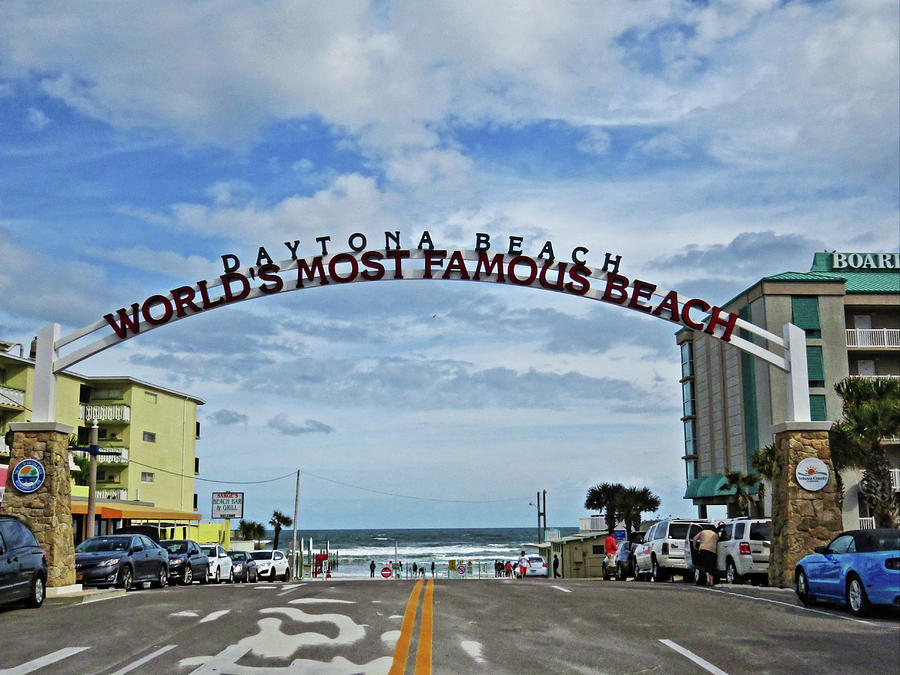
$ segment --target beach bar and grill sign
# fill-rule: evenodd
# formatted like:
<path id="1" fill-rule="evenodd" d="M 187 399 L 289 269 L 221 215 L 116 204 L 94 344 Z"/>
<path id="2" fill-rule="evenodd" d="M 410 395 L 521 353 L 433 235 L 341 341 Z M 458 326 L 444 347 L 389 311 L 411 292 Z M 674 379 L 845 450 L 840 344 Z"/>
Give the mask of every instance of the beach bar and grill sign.
<path id="1" fill-rule="evenodd" d="M 211 518 L 216 519 L 226 519 L 230 518 L 243 519 L 243 512 L 244 492 L 212 492 L 212 503 Z"/>

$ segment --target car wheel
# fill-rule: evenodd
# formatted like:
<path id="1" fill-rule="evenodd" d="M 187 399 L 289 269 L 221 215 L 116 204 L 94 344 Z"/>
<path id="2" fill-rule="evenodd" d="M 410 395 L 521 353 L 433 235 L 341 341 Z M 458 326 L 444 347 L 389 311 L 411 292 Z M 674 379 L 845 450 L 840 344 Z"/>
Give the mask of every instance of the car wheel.
<path id="1" fill-rule="evenodd" d="M 735 564 L 733 560 L 730 557 L 726 562 L 726 581 L 730 584 L 739 584 L 743 583 L 743 577 L 737 572 Z"/>
<path id="2" fill-rule="evenodd" d="M 290 579 L 290 573 L 289 568 L 286 568 L 284 573 L 282 577 L 282 581 L 287 583 Z"/>
<path id="3" fill-rule="evenodd" d="M 156 578 L 151 582 L 151 586 L 155 588 L 164 588 L 167 583 L 168 571 L 165 565 L 160 565 Z"/>
<path id="4" fill-rule="evenodd" d="M 33 608 L 41 607 L 44 601 L 45 595 L 45 586 L 43 577 L 40 573 L 36 573 L 32 579 L 30 592 L 27 601 L 27 606 Z"/>
<path id="5" fill-rule="evenodd" d="M 187 564 L 184 569 L 182 574 L 181 583 L 184 585 L 190 585 L 193 580 L 193 571 L 191 565 Z"/>
<path id="6" fill-rule="evenodd" d="M 235 583 L 234 571 L 232 567 L 229 573 L 229 578 L 225 581 L 228 583 Z"/>
<path id="7" fill-rule="evenodd" d="M 805 606 L 812 604 L 812 598 L 809 591 L 809 584 L 807 575 L 803 569 L 799 569 L 796 573 L 795 582 L 795 591 L 801 604 Z"/>
<path id="8" fill-rule="evenodd" d="M 275 568 L 273 567 L 271 570 L 269 580 L 271 582 L 275 582 L 277 579 Z"/>
<path id="9" fill-rule="evenodd" d="M 220 570 L 217 566 L 213 579 L 213 583 L 218 584 L 221 582 L 221 577 Z"/>
<path id="10" fill-rule="evenodd" d="M 257 583 L 258 579 L 258 574 L 255 569 L 251 577 L 248 572 L 249 582 L 252 583 Z"/>
<path id="11" fill-rule="evenodd" d="M 118 586 L 126 591 L 131 590 L 133 583 L 133 573 L 130 567 L 126 565 L 121 571 Z"/>
<path id="12" fill-rule="evenodd" d="M 865 616 L 870 611 L 870 605 L 863 585 L 860 579 L 855 574 L 851 574 L 848 578 L 846 590 L 846 603 L 851 612 L 856 616 Z"/>
<path id="13" fill-rule="evenodd" d="M 627 577 L 624 567 L 624 565 L 619 565 L 616 570 L 616 580 L 621 581 L 625 581 Z"/>
<path id="14" fill-rule="evenodd" d="M 210 580 L 209 570 L 208 567 L 205 567 L 201 577 L 199 579 L 200 584 L 208 584 Z"/>
<path id="15" fill-rule="evenodd" d="M 651 573 L 652 578 L 654 582 L 663 582 L 667 580 L 666 574 L 659 565 L 657 560 L 655 558 L 652 562 Z"/>

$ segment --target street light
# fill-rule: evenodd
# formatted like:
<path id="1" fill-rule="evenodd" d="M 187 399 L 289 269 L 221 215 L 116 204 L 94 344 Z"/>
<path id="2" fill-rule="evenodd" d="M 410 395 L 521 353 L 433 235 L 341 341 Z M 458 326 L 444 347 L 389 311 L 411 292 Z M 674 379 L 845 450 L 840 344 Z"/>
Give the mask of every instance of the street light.
<path id="1" fill-rule="evenodd" d="M 101 451 L 98 444 L 99 429 L 98 424 L 98 420 L 94 419 L 92 425 L 90 435 L 90 445 L 87 447 L 71 447 L 68 449 L 86 452 L 90 455 L 88 504 L 85 527 L 85 539 L 92 537 L 94 530 L 94 522 L 96 506 L 96 487 L 97 457 L 102 455 L 105 456 L 120 456 L 122 453 L 115 451 Z"/>

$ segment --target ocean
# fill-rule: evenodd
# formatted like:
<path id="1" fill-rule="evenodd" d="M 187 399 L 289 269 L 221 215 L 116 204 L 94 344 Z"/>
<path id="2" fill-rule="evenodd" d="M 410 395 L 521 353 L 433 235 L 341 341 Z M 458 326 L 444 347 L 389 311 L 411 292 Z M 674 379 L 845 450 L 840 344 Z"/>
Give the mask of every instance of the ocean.
<path id="1" fill-rule="evenodd" d="M 368 577 L 370 561 L 375 561 L 378 574 L 382 568 L 398 558 L 403 562 L 404 574 L 415 564 L 429 569 L 432 561 L 436 563 L 436 573 L 446 575 L 450 561 L 473 562 L 473 575 L 479 574 L 493 576 L 493 564 L 495 560 L 516 560 L 523 549 L 528 553 L 536 553 L 537 530 L 532 528 L 462 528 L 298 530 L 298 542 L 303 539 L 303 550 L 308 549 L 310 536 L 313 541 L 313 552 L 317 553 L 328 545 L 331 552 L 338 554 L 339 565 L 332 572 L 333 577 Z M 283 529 L 279 537 L 279 549 L 288 552 L 292 546 L 293 529 Z M 562 537 L 576 532 L 578 528 L 558 528 Z M 274 539 L 274 532 L 269 529 L 267 539 Z"/>

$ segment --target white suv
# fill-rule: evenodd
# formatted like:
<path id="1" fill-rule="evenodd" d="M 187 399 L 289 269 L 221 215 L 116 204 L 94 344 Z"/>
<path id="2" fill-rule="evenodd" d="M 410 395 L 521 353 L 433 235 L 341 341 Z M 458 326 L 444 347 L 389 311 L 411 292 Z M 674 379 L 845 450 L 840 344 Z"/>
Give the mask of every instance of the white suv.
<path id="1" fill-rule="evenodd" d="M 213 544 L 201 544 L 201 552 L 209 558 L 209 577 L 215 584 L 224 581 L 231 583 L 234 581 L 234 574 L 232 561 L 225 550 L 221 545 Z"/>
<path id="2" fill-rule="evenodd" d="M 634 571 L 636 579 L 643 579 L 649 576 L 655 581 L 665 581 L 674 573 L 680 574 L 688 581 L 693 581 L 693 574 L 687 567 L 685 560 L 685 540 L 691 529 L 691 525 L 709 523 L 709 520 L 669 519 L 658 522 L 648 529 L 641 543 L 634 546 Z"/>
<path id="3" fill-rule="evenodd" d="M 285 582 L 290 579 L 289 561 L 283 552 L 279 550 L 261 550 L 257 551 L 252 551 L 250 554 L 257 564 L 259 578 L 274 581 L 278 578 Z"/>
<path id="4" fill-rule="evenodd" d="M 772 524 L 770 519 L 737 518 L 725 521 L 720 531 L 720 537 L 717 549 L 717 568 L 724 575 L 727 582 L 738 584 L 749 578 L 755 583 L 767 583 L 771 541 L 771 530 Z"/>

